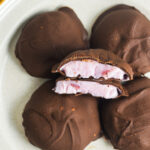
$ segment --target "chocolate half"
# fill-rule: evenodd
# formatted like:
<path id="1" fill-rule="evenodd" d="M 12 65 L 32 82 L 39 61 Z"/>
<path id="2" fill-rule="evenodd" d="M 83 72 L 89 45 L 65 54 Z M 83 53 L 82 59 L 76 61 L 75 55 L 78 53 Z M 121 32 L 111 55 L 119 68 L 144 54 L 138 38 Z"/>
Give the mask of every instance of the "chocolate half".
<path id="1" fill-rule="evenodd" d="M 100 15 L 93 27 L 90 41 L 92 49 L 93 48 L 101 48 L 112 51 L 113 52 L 119 56 L 124 60 L 130 64 L 133 69 L 133 70 L 137 76 L 138 76 L 145 73 L 150 71 L 150 37 L 150 21 L 139 11 L 136 8 L 125 5 L 117 5 Z"/>
<path id="2" fill-rule="evenodd" d="M 91 141 L 95 140 L 100 137 L 101 133 L 100 118 L 98 110 L 98 102 L 96 98 L 86 95 L 77 96 L 71 95 L 59 95 L 55 93 L 51 90 L 54 86 L 54 82 L 53 84 L 52 81 L 47 81 L 49 82 L 44 83 L 41 87 L 34 92 L 30 100 L 27 104 L 23 113 L 23 124 L 25 131 L 26 136 L 32 144 L 44 150 L 83 150 Z"/>
<path id="3" fill-rule="evenodd" d="M 76 51 L 70 54 L 60 62 L 61 63 L 56 65 L 52 68 L 52 72 L 54 73 L 58 73 L 58 72 L 65 76 L 73 78 L 88 78 L 101 79 L 99 78 L 108 79 L 117 79 L 123 81 L 125 81 L 133 79 L 133 74 L 132 69 L 129 64 L 128 64 L 121 59 L 119 57 L 112 53 L 102 49 L 92 49 L 88 50 L 82 50 Z"/>
<path id="4" fill-rule="evenodd" d="M 28 73 L 33 76 L 47 78 L 52 77 L 55 75 L 50 73 L 51 67 L 62 59 L 71 52 L 72 52 L 79 49 L 87 49 L 89 45 L 88 40 L 88 36 L 87 32 L 73 10 L 67 7 L 62 7 L 56 11 L 48 12 L 39 15 L 31 19 L 24 27 L 17 43 L 16 50 L 16 56 L 20 59 L 21 63 Z"/>
<path id="5" fill-rule="evenodd" d="M 149 143 L 150 135 L 150 79 L 144 78 L 139 78 L 135 80 L 134 80 L 130 82 L 130 80 L 125 86 L 124 84 L 125 88 L 127 88 L 130 95 L 129 97 L 117 99 L 103 104 L 101 109 L 102 121 L 104 132 L 115 148 L 121 150 L 149 150 L 150 148 L 150 141 Z"/>
<path id="6" fill-rule="evenodd" d="M 84 79 L 80 80 L 67 78 L 68 79 L 60 78 L 59 78 L 56 83 L 56 85 L 54 89 L 55 92 L 59 94 L 74 94 L 76 95 L 87 94 L 91 95 L 95 97 L 99 97 L 107 99 L 112 99 L 117 98 L 121 96 L 128 96 L 128 92 L 127 91 L 120 83 L 120 82 L 112 80 L 106 80 L 108 81 L 102 80 L 88 80 Z"/>

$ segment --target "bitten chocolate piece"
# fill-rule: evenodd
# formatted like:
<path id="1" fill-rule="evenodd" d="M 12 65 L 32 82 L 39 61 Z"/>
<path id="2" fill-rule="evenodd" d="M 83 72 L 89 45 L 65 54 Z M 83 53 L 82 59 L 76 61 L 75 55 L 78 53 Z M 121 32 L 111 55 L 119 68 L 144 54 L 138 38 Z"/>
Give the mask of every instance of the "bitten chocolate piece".
<path id="1" fill-rule="evenodd" d="M 93 48 L 103 48 L 107 50 L 109 50 L 113 52 L 119 56 L 124 60 L 130 64 L 133 69 L 133 70 L 137 76 L 145 73 L 150 71 L 150 37 L 150 21 L 140 12 L 136 9 L 136 8 L 125 5 L 117 5 L 100 15 L 93 27 L 90 41 L 92 49 Z"/>
<path id="2" fill-rule="evenodd" d="M 55 92 L 59 94 L 77 94 L 75 95 L 82 94 L 89 94 L 95 97 L 99 97 L 107 99 L 111 99 L 116 98 L 122 96 L 128 96 L 128 93 L 118 81 L 110 80 L 104 81 L 106 80 L 89 80 L 83 79 L 85 80 L 69 79 L 69 78 L 67 79 L 59 78 L 56 83 L 56 85 L 54 89 Z"/>
<path id="3" fill-rule="evenodd" d="M 86 95 L 82 96 L 66 95 L 59 95 L 50 90 L 53 88 L 54 84 L 49 81 L 44 84 L 38 89 L 34 92 L 30 100 L 27 104 L 24 111 L 23 116 L 23 124 L 25 131 L 25 133 L 31 143 L 36 146 L 44 150 L 83 150 L 85 146 L 91 142 L 91 141 L 95 140 L 100 137 L 101 133 L 101 129 L 99 117 L 98 106 L 98 102 L 96 98 Z"/>
<path id="4" fill-rule="evenodd" d="M 67 55 L 71 52 L 80 49 L 87 49 L 89 45 L 87 32 L 84 28 L 78 17 L 76 15 L 72 9 L 66 7 L 62 7 L 56 11 L 44 13 L 35 17 L 26 24 L 23 30 L 17 43 L 16 50 L 16 55 L 20 60 L 27 72 L 33 76 L 40 77 L 44 77 L 46 78 L 54 76 L 54 75 L 50 73 L 51 69 L 52 66 L 57 63 L 61 60 Z"/>
<path id="5" fill-rule="evenodd" d="M 68 77 L 75 78 L 91 78 L 91 77 L 95 79 L 103 78 L 104 79 L 111 79 L 109 78 L 117 79 L 123 81 L 125 81 L 133 79 L 133 73 L 132 69 L 129 64 L 128 64 L 121 59 L 117 56 L 111 52 L 101 49 L 92 49 L 88 50 L 82 50 L 76 51 L 68 55 L 60 64 L 56 65 L 52 68 L 52 72 L 55 73 L 59 72 L 60 73 Z"/>
<path id="6" fill-rule="evenodd" d="M 150 95 L 150 79 L 145 78 L 143 77 L 144 78 L 139 78 L 135 80 L 128 82 L 125 86 L 130 94 L 130 96 L 126 98 L 122 98 L 111 101 L 108 102 L 103 104 L 101 110 L 102 120 L 104 132 L 106 135 L 110 140 L 114 147 L 120 150 L 149 150 L 150 148 Z"/>

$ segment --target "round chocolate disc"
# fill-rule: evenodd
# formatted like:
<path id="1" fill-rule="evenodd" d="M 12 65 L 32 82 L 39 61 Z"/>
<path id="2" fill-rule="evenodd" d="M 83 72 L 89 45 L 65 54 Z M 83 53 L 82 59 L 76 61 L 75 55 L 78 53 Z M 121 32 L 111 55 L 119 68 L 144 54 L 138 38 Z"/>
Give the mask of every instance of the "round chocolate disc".
<path id="1" fill-rule="evenodd" d="M 88 37 L 87 32 L 84 28 L 82 24 L 72 9 L 66 7 L 62 7 L 56 11 L 44 13 L 35 17 L 28 22 L 23 29 L 19 39 L 17 43 L 16 50 L 16 55 L 20 60 L 23 66 L 30 75 L 38 77 L 42 77 L 47 78 L 55 76 L 51 73 L 51 67 L 62 59 L 71 52 L 80 49 L 84 49 L 88 48 Z"/>
<path id="2" fill-rule="evenodd" d="M 38 89 L 34 92 L 30 100 L 27 104 L 23 113 L 23 124 L 25 131 L 27 137 L 32 144 L 45 150 L 83 150 L 91 141 L 95 140 L 100 137 L 101 131 L 100 121 L 98 109 L 98 103 L 97 99 L 91 96 L 87 95 L 76 96 L 74 95 L 59 95 L 55 93 L 51 90 L 54 85 L 50 80 L 44 84 Z"/>
<path id="3" fill-rule="evenodd" d="M 150 21 L 141 13 L 136 9 L 132 7 L 125 5 L 118 5 L 108 10 L 101 15 L 99 17 L 93 27 L 92 32 L 90 43 L 92 48 L 101 48 L 112 51 L 113 52 L 119 56 L 124 60 L 130 64 L 134 71 L 136 76 L 138 76 L 142 74 L 144 74 L 150 71 Z"/>

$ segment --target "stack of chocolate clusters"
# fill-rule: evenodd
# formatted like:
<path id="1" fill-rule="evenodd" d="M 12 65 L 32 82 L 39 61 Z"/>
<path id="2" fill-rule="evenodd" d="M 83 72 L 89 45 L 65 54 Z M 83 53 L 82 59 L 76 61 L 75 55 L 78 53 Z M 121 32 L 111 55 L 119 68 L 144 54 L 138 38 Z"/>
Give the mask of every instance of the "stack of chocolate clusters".
<path id="1" fill-rule="evenodd" d="M 112 143 L 114 147 L 120 150 L 150 150 L 150 144 L 150 80 L 141 76 L 150 71 L 150 23 L 148 19 L 135 8 L 125 5 L 117 5 L 100 15 L 93 27 L 91 37 L 89 42 L 87 32 L 78 18 L 72 9 L 65 7 L 60 8 L 56 11 L 44 13 L 35 17 L 26 24 L 17 43 L 16 50 L 16 55 L 20 60 L 23 66 L 30 75 L 37 77 L 49 78 L 50 80 L 45 83 L 34 92 L 26 106 L 23 115 L 23 124 L 26 136 L 32 144 L 44 150 L 83 150 L 90 142 L 95 140 L 103 135 Z"/>

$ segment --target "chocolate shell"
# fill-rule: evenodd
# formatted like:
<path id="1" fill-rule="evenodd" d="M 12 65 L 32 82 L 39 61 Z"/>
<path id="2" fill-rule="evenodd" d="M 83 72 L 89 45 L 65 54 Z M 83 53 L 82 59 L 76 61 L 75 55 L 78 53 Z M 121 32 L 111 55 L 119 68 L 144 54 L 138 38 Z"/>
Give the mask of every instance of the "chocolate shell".
<path id="1" fill-rule="evenodd" d="M 134 71 L 136 76 L 138 76 L 145 73 L 150 71 L 150 37 L 150 21 L 140 12 L 136 9 L 136 8 L 125 5 L 117 5 L 100 15 L 93 27 L 90 41 L 92 49 L 93 48 L 101 48 L 112 51 L 113 52 L 119 56 L 124 60 L 130 64 Z"/>
<path id="2" fill-rule="evenodd" d="M 33 76 L 38 77 L 42 77 L 46 78 L 53 77 L 54 75 L 50 73 L 51 69 L 52 66 L 57 63 L 61 60 L 67 55 L 71 52 L 72 52 L 79 49 L 87 49 L 89 45 L 88 40 L 88 36 L 87 32 L 73 10 L 67 7 L 62 7 L 56 11 L 48 12 L 39 15 L 30 20 L 24 27 L 17 43 L 16 50 L 16 56 L 20 59 L 21 63 L 28 73 Z"/>
<path id="3" fill-rule="evenodd" d="M 104 132 L 115 148 L 121 150 L 149 150 L 150 148 L 150 140 L 149 142 L 150 136 L 150 79 L 145 78 L 143 77 L 144 78 L 139 78 L 130 82 L 127 83 L 127 85 L 123 85 L 127 88 L 130 95 L 129 97 L 117 99 L 103 104 L 101 109 L 102 123 L 104 131 Z"/>
<path id="4" fill-rule="evenodd" d="M 133 73 L 132 69 L 129 64 L 128 64 L 117 56 L 111 52 L 101 49 L 91 49 L 89 50 L 82 50 L 76 51 L 70 54 L 61 61 L 60 64 L 55 65 L 52 69 L 53 74 L 54 73 L 58 73 L 58 72 L 68 77 L 81 78 L 91 78 L 89 77 L 96 78 L 95 75 L 96 74 L 100 74 L 96 76 L 99 78 L 102 78 L 107 79 L 112 78 L 119 79 L 123 81 L 125 80 L 129 80 L 133 79 Z M 69 69 L 67 70 L 71 73 L 70 76 L 67 76 L 64 70 L 65 69 L 60 69 L 66 65 L 67 65 L 69 66 L 66 66 L 66 70 Z M 114 77 L 113 76 L 113 70 L 115 73 L 116 77 Z M 75 72 L 74 76 L 73 74 L 72 76 L 72 72 Z M 117 75 L 120 74 L 119 73 L 123 75 L 121 76 Z M 70 67 L 68 64 L 70 63 L 71 64 Z M 81 76 L 83 75 L 81 74 L 87 74 L 85 75 Z M 92 73 L 90 72 L 92 69 Z M 117 76 L 118 76 L 120 77 L 117 78 Z M 75 62 L 74 64 L 72 63 Z"/>
<path id="5" fill-rule="evenodd" d="M 54 83 L 51 81 L 47 81 L 49 82 L 44 83 L 41 87 L 34 92 L 30 100 L 27 104 L 23 113 L 23 124 L 25 131 L 25 133 L 31 143 L 36 146 L 44 150 L 83 150 L 91 141 L 95 140 L 100 137 L 101 133 L 100 118 L 98 110 L 98 102 L 96 98 L 86 95 L 82 96 L 66 95 L 59 95 L 50 90 L 54 87 Z"/>
<path id="6" fill-rule="evenodd" d="M 78 95 L 87 94 L 91 95 L 95 97 L 99 97 L 107 99 L 112 99 L 117 98 L 123 96 L 128 96 L 128 92 L 127 91 L 122 85 L 119 81 L 113 80 L 99 80 L 83 79 L 79 80 L 75 79 L 71 79 L 69 78 L 65 79 L 62 77 L 60 77 L 56 82 L 56 87 L 55 85 L 54 91 L 59 94 L 74 94 L 78 96 Z"/>

